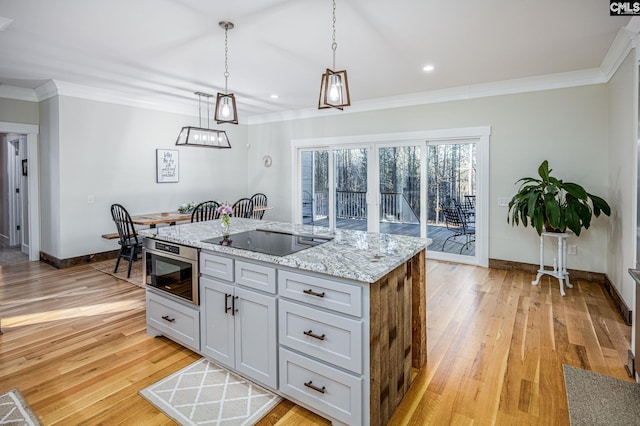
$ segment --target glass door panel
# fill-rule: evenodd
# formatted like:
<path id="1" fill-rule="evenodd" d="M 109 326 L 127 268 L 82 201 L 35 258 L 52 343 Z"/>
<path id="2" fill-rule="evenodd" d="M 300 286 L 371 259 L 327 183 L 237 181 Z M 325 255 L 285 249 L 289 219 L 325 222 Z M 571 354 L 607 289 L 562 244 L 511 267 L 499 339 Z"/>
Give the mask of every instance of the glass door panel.
<path id="1" fill-rule="evenodd" d="M 350 229 L 367 231 L 367 148 L 354 148 L 351 149 L 334 150 L 335 205 L 334 203 L 335 224 L 336 228 Z"/>
<path id="2" fill-rule="evenodd" d="M 302 179 L 301 183 L 302 193 L 300 198 L 301 204 L 302 223 L 311 225 L 329 227 L 329 207 L 328 203 L 329 199 L 329 152 L 325 150 L 317 151 L 303 151 L 301 154 L 301 172 Z"/>
<path id="3" fill-rule="evenodd" d="M 475 256 L 475 230 L 476 216 L 475 205 L 476 183 L 476 143 L 441 143 L 427 145 L 427 237 L 433 240 L 427 251 L 449 253 L 468 256 Z"/>
<path id="4" fill-rule="evenodd" d="M 420 146 L 398 146 L 396 147 L 383 147 L 379 149 L 380 208 L 380 232 L 420 237 L 421 233 L 420 210 L 421 183 L 420 174 Z"/>

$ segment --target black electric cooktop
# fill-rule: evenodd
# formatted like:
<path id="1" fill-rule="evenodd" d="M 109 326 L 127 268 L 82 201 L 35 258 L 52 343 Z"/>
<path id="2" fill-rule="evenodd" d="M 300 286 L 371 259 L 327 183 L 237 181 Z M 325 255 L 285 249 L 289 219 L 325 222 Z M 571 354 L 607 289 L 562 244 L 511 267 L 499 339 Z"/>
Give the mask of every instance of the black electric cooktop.
<path id="1" fill-rule="evenodd" d="M 300 235 L 274 231 L 262 230 L 252 230 L 230 235 L 226 241 L 223 237 L 218 237 L 207 239 L 202 241 L 206 243 L 217 244 L 250 251 L 263 253 L 278 256 L 285 256 L 329 241 L 333 238 L 324 236 Z"/>

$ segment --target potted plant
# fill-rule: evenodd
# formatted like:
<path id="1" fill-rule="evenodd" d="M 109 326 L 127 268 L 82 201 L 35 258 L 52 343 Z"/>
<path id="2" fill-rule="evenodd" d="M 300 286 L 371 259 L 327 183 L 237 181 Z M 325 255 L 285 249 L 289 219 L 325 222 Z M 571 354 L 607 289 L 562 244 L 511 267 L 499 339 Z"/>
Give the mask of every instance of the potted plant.
<path id="1" fill-rule="evenodd" d="M 598 216 L 602 213 L 610 217 L 611 209 L 607 202 L 602 198 L 589 193 L 581 186 L 575 183 L 565 182 L 550 175 L 551 170 L 546 159 L 538 168 L 539 179 L 530 177 L 521 178 L 515 183 L 522 182 L 518 191 L 510 201 L 507 222 L 511 221 L 513 226 L 519 225 L 521 221 L 526 228 L 530 220 L 532 225 L 540 235 L 544 230 L 552 232 L 564 232 L 568 229 L 579 236 L 582 228 L 589 229 L 592 216 Z"/>

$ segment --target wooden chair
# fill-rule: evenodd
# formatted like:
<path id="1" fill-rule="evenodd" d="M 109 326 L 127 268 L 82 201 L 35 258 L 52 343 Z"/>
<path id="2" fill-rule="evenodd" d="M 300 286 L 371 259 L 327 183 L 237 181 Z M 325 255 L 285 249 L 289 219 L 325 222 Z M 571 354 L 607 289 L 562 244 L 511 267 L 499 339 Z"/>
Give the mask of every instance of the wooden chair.
<path id="1" fill-rule="evenodd" d="M 234 203 L 232 207 L 234 217 L 247 218 L 252 218 L 253 212 L 253 201 L 249 198 L 241 198 Z"/>
<path id="2" fill-rule="evenodd" d="M 262 193 L 257 193 L 253 195 L 252 194 L 251 199 L 253 203 L 253 208 L 260 207 L 267 207 L 267 196 Z M 261 210 L 259 211 L 253 211 L 253 218 L 255 219 L 262 220 L 266 210 Z"/>
<path id="3" fill-rule="evenodd" d="M 197 222 L 210 220 L 219 219 L 220 215 L 217 210 L 220 204 L 215 201 L 210 200 L 201 203 L 196 206 L 193 211 L 191 217 L 191 222 Z"/>
<path id="4" fill-rule="evenodd" d="M 132 219 L 127 210 L 121 204 L 113 204 L 111 207 L 111 214 L 116 226 L 118 233 L 120 249 L 117 258 L 114 273 L 117 273 L 121 257 L 127 259 L 129 263 L 128 267 L 127 278 L 129 278 L 131 273 L 132 263 L 138 258 L 137 256 L 142 250 L 142 245 L 138 238 Z"/>
<path id="5" fill-rule="evenodd" d="M 442 252 L 446 244 L 449 240 L 462 246 L 460 250 L 460 255 L 464 248 L 475 242 L 475 227 L 467 223 L 465 216 L 458 207 L 450 208 L 442 206 L 441 211 L 444 216 L 447 229 L 452 233 L 444 242 L 442 246 Z M 465 242 L 456 241 L 455 237 L 464 236 L 465 238 Z"/>

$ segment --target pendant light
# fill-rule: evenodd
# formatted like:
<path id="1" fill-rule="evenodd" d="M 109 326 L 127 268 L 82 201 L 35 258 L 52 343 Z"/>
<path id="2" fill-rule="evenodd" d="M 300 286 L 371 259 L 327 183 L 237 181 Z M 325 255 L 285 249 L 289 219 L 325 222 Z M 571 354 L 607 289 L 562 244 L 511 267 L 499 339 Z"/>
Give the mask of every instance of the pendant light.
<path id="1" fill-rule="evenodd" d="M 213 129 L 209 128 L 210 106 L 210 99 L 213 95 L 200 92 L 195 92 L 199 99 L 199 127 L 183 127 L 176 141 L 175 145 L 208 147 L 222 149 L 227 149 L 231 148 L 229 140 L 225 131 Z M 207 108 L 207 128 L 202 128 L 202 97 L 206 98 Z"/>
<path id="2" fill-rule="evenodd" d="M 331 48 L 333 52 L 333 69 L 327 68 L 325 73 L 322 75 L 320 92 L 318 105 L 318 109 L 335 108 L 342 110 L 344 106 L 350 106 L 350 100 L 347 76 L 347 70 L 335 71 L 335 61 L 337 45 L 336 38 L 336 5 L 335 0 L 333 0 L 333 32 Z"/>
<path id="3" fill-rule="evenodd" d="M 215 113 L 215 119 L 218 124 L 227 123 L 238 124 L 238 118 L 234 93 L 228 93 L 228 78 L 230 74 L 228 70 L 228 31 L 234 28 L 234 23 L 227 21 L 219 21 L 219 26 L 225 30 L 225 71 L 224 75 L 225 79 L 225 94 L 219 93 L 217 95 Z"/>

